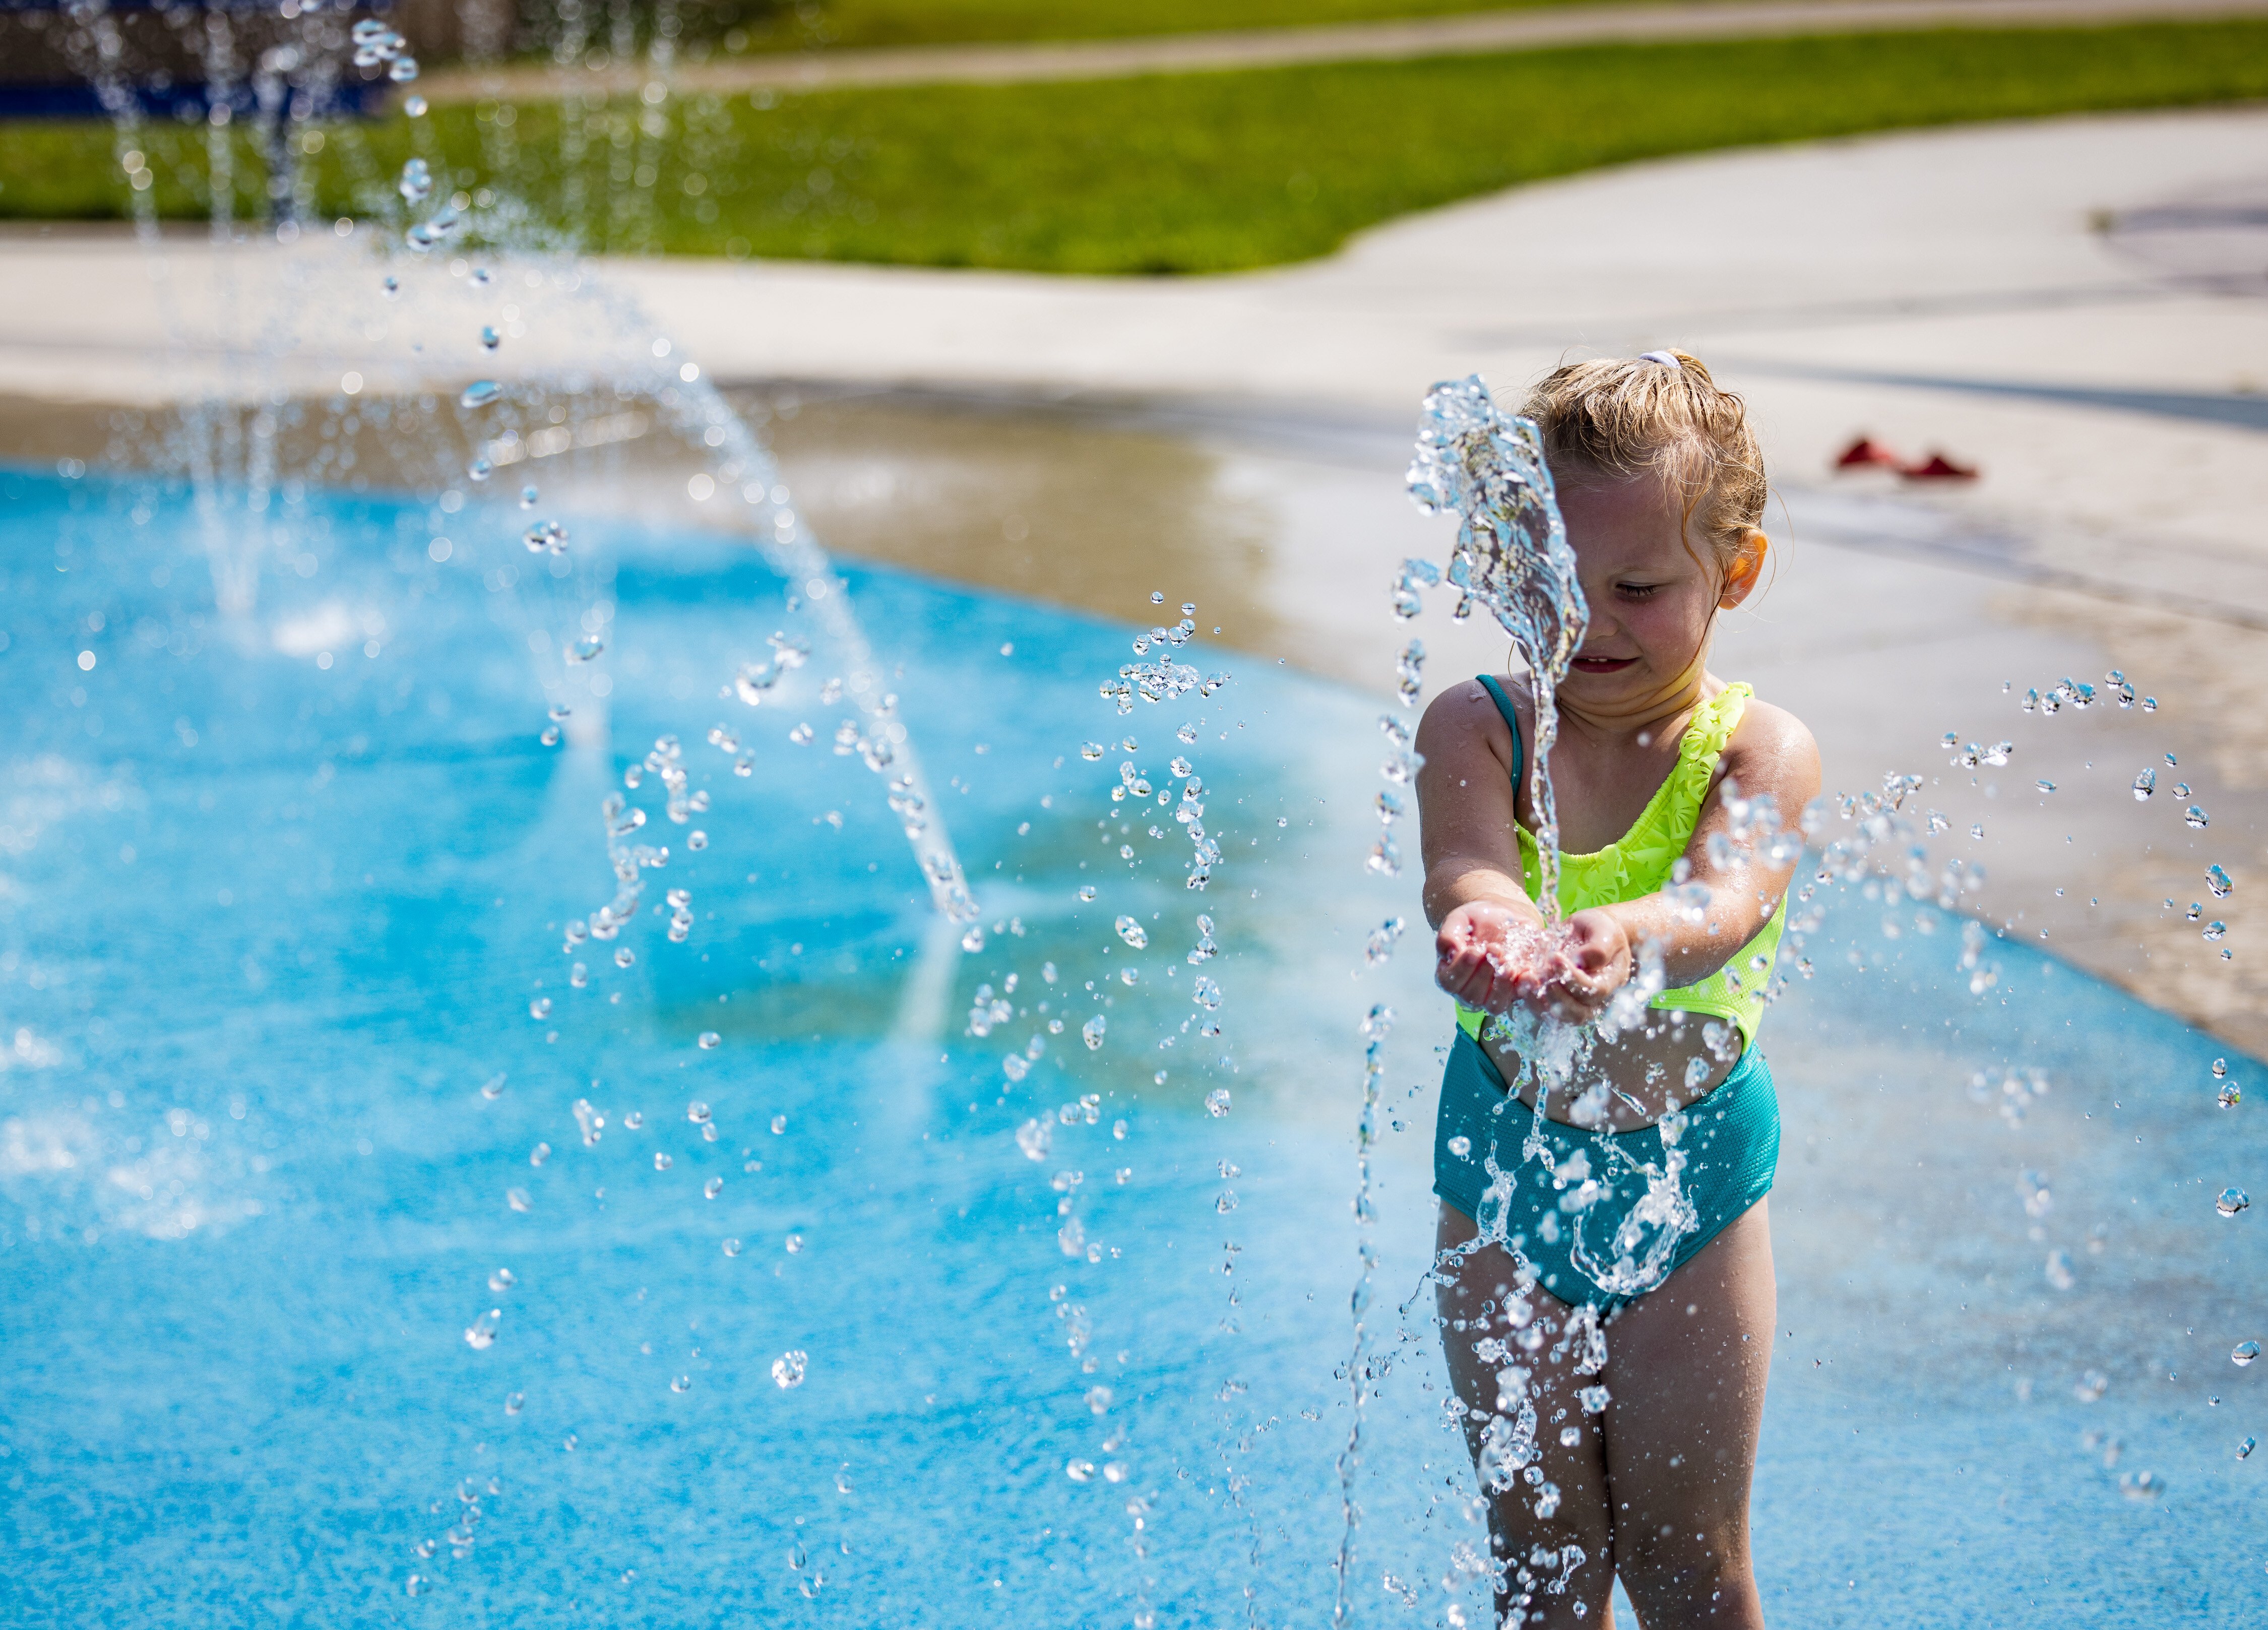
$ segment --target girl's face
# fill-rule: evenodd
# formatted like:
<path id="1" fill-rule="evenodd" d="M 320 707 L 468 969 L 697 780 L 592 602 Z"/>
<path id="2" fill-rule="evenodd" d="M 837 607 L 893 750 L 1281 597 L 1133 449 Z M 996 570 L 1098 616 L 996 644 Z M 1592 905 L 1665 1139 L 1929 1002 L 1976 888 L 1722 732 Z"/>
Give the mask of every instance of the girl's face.
<path id="1" fill-rule="evenodd" d="M 1580 707 L 1618 711 L 1676 697 L 1701 674 L 1715 612 L 1740 605 L 1755 586 L 1766 548 L 1764 534 L 1750 528 L 1743 553 L 1728 574 L 1721 572 L 1706 542 L 1685 535 L 1680 498 L 1661 476 L 1647 474 L 1627 477 L 1583 478 L 1560 485 L 1557 496 L 1591 616 L 1589 631 L 1559 695 Z"/>

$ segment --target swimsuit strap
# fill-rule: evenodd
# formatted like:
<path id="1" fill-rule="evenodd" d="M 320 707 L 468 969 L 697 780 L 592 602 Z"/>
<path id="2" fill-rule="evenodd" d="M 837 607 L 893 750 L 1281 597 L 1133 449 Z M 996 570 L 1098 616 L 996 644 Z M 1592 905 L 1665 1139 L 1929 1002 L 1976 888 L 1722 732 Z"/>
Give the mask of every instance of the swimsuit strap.
<path id="1" fill-rule="evenodd" d="M 1524 765 L 1524 750 L 1519 722 L 1511 701 L 1500 682 L 1493 675 L 1483 674 L 1476 677 L 1487 690 L 1511 732 L 1514 748 L 1511 779 L 1516 790 L 1521 780 Z"/>

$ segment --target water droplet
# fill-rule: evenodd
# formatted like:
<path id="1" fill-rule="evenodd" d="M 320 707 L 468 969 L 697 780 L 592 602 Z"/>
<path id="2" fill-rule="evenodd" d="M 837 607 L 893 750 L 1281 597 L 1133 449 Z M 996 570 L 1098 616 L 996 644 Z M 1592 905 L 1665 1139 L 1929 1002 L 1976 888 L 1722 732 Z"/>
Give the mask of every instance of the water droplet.
<path id="1" fill-rule="evenodd" d="M 614 960 L 618 967 L 627 969 L 636 963 L 636 953 L 630 947 L 619 947 L 614 954 Z"/>
<path id="2" fill-rule="evenodd" d="M 2234 1216 L 2249 1207 L 2250 1203 L 2249 1195 L 2240 1188 L 2231 1186 L 2224 1189 L 2216 1198 L 2215 1206 L 2220 1213 L 2224 1216 Z"/>
<path id="3" fill-rule="evenodd" d="M 1468 1158 L 1471 1149 L 1471 1141 L 1469 1138 L 1461 1134 L 1451 1138 L 1447 1146 L 1451 1154 L 1460 1159 Z"/>
<path id="4" fill-rule="evenodd" d="M 720 1045 L 721 1038 L 719 1033 L 712 1031 L 701 1032 L 697 1039 L 697 1045 L 703 1050 L 712 1050 Z"/>
<path id="5" fill-rule="evenodd" d="M 532 1017 L 540 1020 L 547 1018 L 552 1011 L 553 1004 L 551 998 L 544 997 L 534 999 L 530 1005 L 529 1011 Z"/>
<path id="6" fill-rule="evenodd" d="M 404 200 L 413 205 L 423 203 L 432 192 L 432 181 L 429 164 L 424 159 L 413 157 L 405 163 L 397 181 L 397 190 Z"/>
<path id="7" fill-rule="evenodd" d="M 2132 785 L 2133 795 L 2138 801 L 2147 800 L 2154 792 L 2155 779 L 2154 769 L 2146 767 L 2135 777 Z"/>
<path id="8" fill-rule="evenodd" d="M 2247 1459 L 2257 1447 L 2257 1439 L 2248 1435 L 2238 1445 L 2235 1452 L 2235 1457 L 2239 1460 Z"/>
<path id="9" fill-rule="evenodd" d="M 2203 830 L 2208 825 L 2208 815 L 2199 806 L 2191 805 L 2184 814 L 2185 824 L 2192 830 Z"/>
<path id="10" fill-rule="evenodd" d="M 1065 1471 L 1067 1476 L 1073 1481 L 1082 1483 L 1091 1480 L 1096 1468 L 1093 1462 L 1081 1458 L 1072 1458 L 1066 1463 Z"/>
<path id="11" fill-rule="evenodd" d="M 521 489 L 519 502 L 522 510 L 532 509 L 539 500 L 538 488 L 533 484 L 526 484 Z"/>
<path id="12" fill-rule="evenodd" d="M 1147 941 L 1146 932 L 1132 916 L 1122 915 L 1117 918 L 1115 926 L 1119 936 L 1128 946 L 1138 950 L 1145 948 Z"/>
<path id="13" fill-rule="evenodd" d="M 427 99 L 422 95 L 412 94 L 404 101 L 404 111 L 409 117 L 418 118 L 424 116 L 428 110 Z"/>
<path id="14" fill-rule="evenodd" d="M 489 1080 L 480 1089 L 482 1097 L 491 1102 L 499 1097 L 504 1089 L 508 1077 L 507 1073 L 499 1072 Z"/>
<path id="15" fill-rule="evenodd" d="M 783 1390 L 792 1389 L 803 1383 L 807 1371 L 807 1355 L 803 1350 L 790 1350 L 774 1361 L 770 1370 L 775 1382 Z"/>
<path id="16" fill-rule="evenodd" d="M 488 405 L 497 400 L 502 394 L 502 386 L 495 380 L 478 380 L 468 386 L 460 395 L 460 406 L 467 409 L 475 409 Z"/>
<path id="17" fill-rule="evenodd" d="M 2164 1493 L 2164 1479 L 2153 1471 L 2144 1470 L 2120 1475 L 2119 1490 L 2128 1498 L 2139 1501 L 2159 1498 Z"/>
<path id="18" fill-rule="evenodd" d="M 2241 1101 L 2241 1091 L 2237 1084 L 2232 1082 L 2222 1085 L 2217 1095 L 2218 1106 L 2226 1109 L 2235 1107 Z"/>
<path id="19" fill-rule="evenodd" d="M 2217 863 L 2209 867 L 2205 874 L 2210 891 L 2217 898 L 2227 898 L 2233 890 L 2233 882 L 2223 867 Z"/>
<path id="20" fill-rule="evenodd" d="M 1082 1025 L 1080 1031 L 1081 1037 L 1090 1051 L 1099 1049 L 1102 1044 L 1107 1029 L 1107 1021 L 1103 1015 L 1096 1014 Z"/>
<path id="21" fill-rule="evenodd" d="M 800 1233 L 792 1232 L 784 1236 L 784 1246 L 788 1254 L 800 1254 L 805 1248 L 806 1243 L 805 1237 Z"/>
<path id="22" fill-rule="evenodd" d="M 508 1268 L 500 1268 L 491 1272 L 488 1280 L 489 1287 L 493 1291 L 502 1292 L 512 1288 L 516 1283 L 516 1278 Z"/>
<path id="23" fill-rule="evenodd" d="M 737 1237 L 727 1237 L 722 1243 L 722 1252 L 728 1257 L 736 1257 L 741 1253 L 743 1243 Z"/>
<path id="24" fill-rule="evenodd" d="M 1200 975 L 1192 981 L 1192 1000 L 1194 1004 L 1208 1011 L 1217 1010 L 1224 999 L 1218 984 L 1209 977 Z"/>
<path id="25" fill-rule="evenodd" d="M 681 1394 L 690 1390 L 692 1383 L 692 1380 L 689 1375 L 681 1374 L 673 1377 L 670 1383 L 670 1390 L 674 1393 Z"/>
<path id="26" fill-rule="evenodd" d="M 2250 1366 L 2261 1353 L 2261 1344 L 2256 1340 L 2247 1340 L 2239 1344 L 2233 1349 L 2231 1356 L 2232 1362 L 2241 1368 Z"/>
<path id="27" fill-rule="evenodd" d="M 2107 1390 L 2109 1383 L 2109 1376 L 2098 1370 L 2089 1370 L 2083 1373 L 2073 1387 L 2074 1397 L 2082 1403 L 2092 1403 L 2099 1400 Z"/>
<path id="28" fill-rule="evenodd" d="M 1104 756 L 1106 749 L 1102 743 L 1089 741 L 1082 744 L 1079 749 L 1082 758 L 1090 761 L 1098 761 Z"/>
<path id="29" fill-rule="evenodd" d="M 583 635 L 566 648 L 563 653 L 567 660 L 577 663 L 588 662 L 599 657 L 607 648 L 605 638 L 594 633 Z"/>
<path id="30" fill-rule="evenodd" d="M 1403 918 L 1398 916 L 1388 919 L 1366 937 L 1364 952 L 1366 965 L 1377 966 L 1390 958 L 1405 926 Z"/>
<path id="31" fill-rule="evenodd" d="M 704 1197 L 713 1200 L 720 1193 L 725 1183 L 721 1176 L 712 1176 L 705 1182 L 703 1188 Z"/>
<path id="32" fill-rule="evenodd" d="M 2035 782 L 2037 788 L 2042 793 L 2052 793 L 2057 790 L 2055 782 L 2043 778 Z"/>
<path id="33" fill-rule="evenodd" d="M 1208 1093 L 1204 1100 L 1204 1106 L 1210 1116 L 1217 1118 L 1226 1116 L 1230 1111 L 1232 1101 L 1230 1091 L 1225 1088 L 1218 1088 Z"/>
<path id="34" fill-rule="evenodd" d="M 523 532 L 523 543 L 530 553 L 550 552 L 557 555 L 565 552 L 569 538 L 568 529 L 561 523 L 553 520 L 543 520 L 534 524 Z"/>
<path id="35" fill-rule="evenodd" d="M 464 1331 L 464 1339 L 468 1345 L 477 1351 L 490 1348 L 495 1342 L 501 1317 L 500 1309 L 492 1309 Z"/>
<path id="36" fill-rule="evenodd" d="M 674 1163 L 674 1158 L 666 1152 L 657 1151 L 653 1157 L 654 1169 L 658 1171 L 665 1171 L 670 1169 Z"/>
<path id="37" fill-rule="evenodd" d="M 468 478 L 475 483 L 484 483 L 493 472 L 493 465 L 486 457 L 475 457 L 468 463 L 467 470 Z"/>
<path id="38" fill-rule="evenodd" d="M 509 1415 L 516 1416 L 521 1412 L 525 1401 L 523 1393 L 515 1391 L 507 1395 L 504 1403 L 505 1412 Z"/>
<path id="39" fill-rule="evenodd" d="M 1082 903 L 1092 902 L 1096 895 L 1096 889 L 1093 885 L 1083 886 L 1078 890 L 1077 896 Z"/>
<path id="40" fill-rule="evenodd" d="M 787 1126 L 787 1117 L 783 1113 L 774 1115 L 770 1124 L 770 1129 L 773 1135 L 784 1135 Z"/>

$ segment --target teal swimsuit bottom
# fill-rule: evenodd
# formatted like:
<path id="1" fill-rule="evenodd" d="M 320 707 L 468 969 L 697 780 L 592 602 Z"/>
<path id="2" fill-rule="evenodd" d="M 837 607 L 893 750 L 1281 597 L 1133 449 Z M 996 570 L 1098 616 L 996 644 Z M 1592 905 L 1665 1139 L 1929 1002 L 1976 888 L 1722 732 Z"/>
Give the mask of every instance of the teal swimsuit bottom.
<path id="1" fill-rule="evenodd" d="M 1563 1171 L 1580 1152 L 1604 1191 L 1576 1214 L 1563 1206 L 1569 1194 L 1537 1162 L 1523 1161 L 1521 1152 L 1537 1117 L 1510 1091 L 1495 1063 L 1472 1037 L 1459 1030 L 1443 1078 L 1434 1150 L 1434 1191 L 1439 1198 L 1476 1220 L 1491 1181 L 1485 1161 L 1492 1151 L 1498 1169 L 1513 1179 L 1503 1230 L 1507 1242 L 1534 1269 L 1543 1288 L 1569 1306 L 1588 1303 L 1608 1317 L 1646 1292 L 1615 1295 L 1576 1265 L 1572 1253 L 1579 1229 L 1594 1260 L 1612 1261 L 1611 1241 L 1646 1191 L 1646 1167 L 1663 1171 L 1667 1152 L 1658 1126 L 1618 1134 L 1588 1132 L 1545 1117 L 1541 1129 L 1555 1165 Z M 1771 1191 L 1779 1148 L 1779 1117 L 1772 1077 L 1760 1049 L 1751 1044 L 1720 1085 L 1687 1109 L 1680 1146 L 1688 1159 L 1680 1186 L 1697 1215 L 1697 1225 L 1674 1245 L 1668 1272 L 1673 1273 Z M 1462 1155 L 1450 1147 L 1460 1138 L 1469 1146 Z"/>

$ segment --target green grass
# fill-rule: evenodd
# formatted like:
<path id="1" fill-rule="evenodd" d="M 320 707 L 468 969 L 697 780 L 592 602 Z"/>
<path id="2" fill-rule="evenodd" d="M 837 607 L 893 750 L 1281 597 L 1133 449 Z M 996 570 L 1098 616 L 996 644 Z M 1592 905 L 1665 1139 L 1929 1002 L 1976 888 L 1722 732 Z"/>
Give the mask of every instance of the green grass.
<path id="1" fill-rule="evenodd" d="M 813 7 L 784 7 L 768 27 L 762 21 L 742 29 L 749 50 L 797 49 L 814 45 L 834 48 L 1074 40 L 1323 25 L 1535 8 L 1567 0 L 836 0 Z"/>
<path id="2" fill-rule="evenodd" d="M 1226 271 L 1316 257 L 1379 221 L 1518 183 L 1662 155 L 1949 122 L 2234 101 L 2268 96 L 2268 20 L 2078 30 L 1944 33 L 1588 48 L 1408 63 L 1367 63 L 1069 84 L 842 90 L 779 98 L 764 109 L 745 96 L 685 103 L 661 135 L 639 129 L 633 107 L 599 114 L 578 131 L 589 155 L 563 162 L 561 108 L 454 108 L 337 131 L 319 160 L 324 213 L 379 207 L 414 135 L 448 182 L 471 192 L 508 176 L 538 218 L 595 247 L 1111 274 Z M 103 131 L 80 131 L 87 157 L 30 150 L 0 129 L 0 213 L 113 214 L 122 197 Z M 637 185 L 638 165 L 654 167 L 650 191 Z"/>

